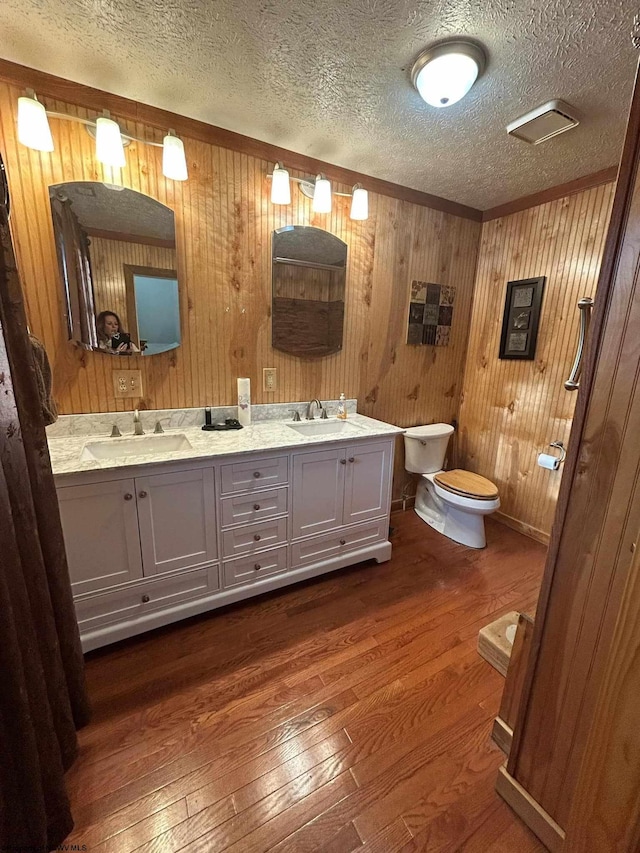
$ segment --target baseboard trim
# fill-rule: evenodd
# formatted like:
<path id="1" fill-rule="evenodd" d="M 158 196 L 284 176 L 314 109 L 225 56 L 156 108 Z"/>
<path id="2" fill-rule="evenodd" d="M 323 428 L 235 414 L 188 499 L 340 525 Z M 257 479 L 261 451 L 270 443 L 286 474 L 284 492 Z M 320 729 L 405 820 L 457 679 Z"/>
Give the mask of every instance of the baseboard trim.
<path id="1" fill-rule="evenodd" d="M 554 853 L 559 853 L 563 849 L 565 838 L 565 832 L 551 817 L 507 771 L 505 766 L 500 768 L 496 784 L 496 791 L 548 849 Z"/>
<path id="2" fill-rule="evenodd" d="M 548 546 L 550 539 L 550 534 L 546 533 L 542 531 L 503 513 L 496 511 L 491 517 L 500 523 Z"/>
<path id="3" fill-rule="evenodd" d="M 495 718 L 491 734 L 491 738 L 507 757 L 509 756 L 513 737 L 513 731 L 503 719 L 499 716 Z"/>

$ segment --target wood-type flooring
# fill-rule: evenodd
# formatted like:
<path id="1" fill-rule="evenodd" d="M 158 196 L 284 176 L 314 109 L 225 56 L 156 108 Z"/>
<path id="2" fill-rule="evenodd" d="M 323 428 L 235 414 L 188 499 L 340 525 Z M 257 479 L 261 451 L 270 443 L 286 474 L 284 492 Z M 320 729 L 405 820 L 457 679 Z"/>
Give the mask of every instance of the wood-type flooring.
<path id="1" fill-rule="evenodd" d="M 477 552 L 444 539 L 410 511 L 392 514 L 394 556 L 385 564 L 366 563 L 162 629 L 87 655 L 87 674 L 94 719 L 80 734 L 80 756 L 67 777 L 76 827 L 67 841 L 94 853 L 229 852 L 321 853 L 439 851 L 526 853 L 545 850 L 493 790 L 502 755 L 489 738 L 504 681 L 476 652 L 478 629 L 511 609 L 534 613 L 545 555 L 544 546 L 488 518 L 488 548 Z"/>

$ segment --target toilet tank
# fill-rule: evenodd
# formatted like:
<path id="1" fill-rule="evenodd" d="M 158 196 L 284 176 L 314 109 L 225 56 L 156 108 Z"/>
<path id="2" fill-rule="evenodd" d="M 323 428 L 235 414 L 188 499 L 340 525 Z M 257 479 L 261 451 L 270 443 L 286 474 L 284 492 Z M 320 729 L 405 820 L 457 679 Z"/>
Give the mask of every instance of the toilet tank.
<path id="1" fill-rule="evenodd" d="M 410 472 L 417 473 L 435 473 L 443 469 L 449 439 L 454 430 L 452 425 L 439 423 L 408 428 L 404 434 L 405 450 L 405 469 Z"/>

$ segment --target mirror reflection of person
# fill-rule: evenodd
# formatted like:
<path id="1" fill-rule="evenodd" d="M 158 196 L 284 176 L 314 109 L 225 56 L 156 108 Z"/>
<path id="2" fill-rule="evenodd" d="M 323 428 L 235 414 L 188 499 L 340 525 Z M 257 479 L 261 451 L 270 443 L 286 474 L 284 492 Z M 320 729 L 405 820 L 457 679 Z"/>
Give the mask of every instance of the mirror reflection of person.
<path id="1" fill-rule="evenodd" d="M 99 349 L 110 354 L 119 355 L 128 355 L 140 351 L 138 347 L 130 340 L 128 335 L 126 340 L 119 344 L 117 342 L 118 336 L 127 334 L 123 329 L 119 316 L 114 312 L 106 310 L 99 313 L 96 318 L 96 325 Z"/>

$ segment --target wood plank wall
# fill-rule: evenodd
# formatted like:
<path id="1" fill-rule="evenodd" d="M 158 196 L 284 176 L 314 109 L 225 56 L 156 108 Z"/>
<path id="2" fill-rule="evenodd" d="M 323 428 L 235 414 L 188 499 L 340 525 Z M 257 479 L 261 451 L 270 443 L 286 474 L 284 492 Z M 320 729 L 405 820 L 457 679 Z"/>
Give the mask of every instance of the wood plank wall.
<path id="1" fill-rule="evenodd" d="M 190 180 L 182 184 L 162 178 L 160 149 L 133 143 L 126 149 L 127 165 L 122 171 L 103 167 L 95 161 L 93 140 L 79 124 L 51 119 L 56 151 L 42 155 L 16 143 L 16 105 L 21 89 L 0 80 L 0 144 L 5 157 L 13 199 L 12 226 L 32 331 L 44 341 L 54 367 L 54 392 L 63 414 L 131 409 L 235 404 L 237 376 L 250 376 L 254 403 L 336 398 L 341 392 L 358 399 L 361 412 L 401 425 L 450 420 L 457 416 L 481 223 L 404 201 L 370 193 L 370 220 L 359 223 L 349 220 L 349 198 L 335 197 L 331 215 L 312 214 L 310 202 L 293 185 L 291 206 L 274 206 L 269 202 L 270 183 L 266 177 L 273 163 L 185 137 Z M 178 268 L 181 285 L 183 344 L 179 349 L 147 359 L 132 358 L 129 366 L 143 369 L 144 400 L 115 401 L 112 391 L 111 363 L 105 355 L 74 349 L 66 340 L 47 191 L 49 184 L 71 180 L 105 180 L 139 190 L 170 206 L 176 213 Z M 271 349 L 271 281 L 270 232 L 287 224 L 310 224 L 330 231 L 349 244 L 343 352 L 316 360 L 303 360 Z M 416 347 L 405 344 L 411 279 L 457 285 L 452 344 L 448 347 Z M 161 142 L 160 130 L 114 116 L 127 133 Z M 278 392 L 265 394 L 261 387 L 262 367 L 278 368 Z M 44 97 L 46 108 L 87 116 L 85 109 Z"/>
<path id="2" fill-rule="evenodd" d="M 577 299 L 594 295 L 610 213 L 614 185 L 610 183 L 483 224 L 460 417 L 459 456 L 462 466 L 492 479 L 500 489 L 502 519 L 543 541 L 548 541 L 562 473 L 539 468 L 536 463 L 539 452 L 552 452 L 548 446 L 553 440 L 568 442 L 576 396 L 562 387 L 574 359 L 578 333 Z M 547 279 L 535 361 L 500 361 L 498 353 L 507 281 L 545 275 Z"/>

